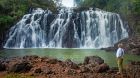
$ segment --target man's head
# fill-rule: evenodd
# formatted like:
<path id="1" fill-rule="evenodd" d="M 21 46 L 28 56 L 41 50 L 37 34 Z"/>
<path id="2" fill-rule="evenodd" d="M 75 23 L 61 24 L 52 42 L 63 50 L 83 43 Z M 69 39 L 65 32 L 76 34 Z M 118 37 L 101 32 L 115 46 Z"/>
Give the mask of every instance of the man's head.
<path id="1" fill-rule="evenodd" d="M 123 44 L 121 43 L 119 43 L 118 46 L 119 48 L 123 48 Z"/>

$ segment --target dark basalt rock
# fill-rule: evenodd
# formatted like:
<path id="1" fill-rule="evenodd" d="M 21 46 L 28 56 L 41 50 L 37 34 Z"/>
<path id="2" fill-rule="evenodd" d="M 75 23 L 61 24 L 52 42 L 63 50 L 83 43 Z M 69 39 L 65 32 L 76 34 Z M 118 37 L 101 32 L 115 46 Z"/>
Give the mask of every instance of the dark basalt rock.
<path id="1" fill-rule="evenodd" d="M 26 72 L 31 71 L 29 70 L 33 67 L 32 66 L 30 63 L 26 62 L 20 62 L 22 63 L 17 63 L 10 67 L 12 68 L 9 68 L 9 72 L 19 73 L 22 72 Z"/>
<path id="2" fill-rule="evenodd" d="M 99 65 L 103 63 L 104 63 L 104 61 L 101 57 L 97 56 L 87 56 L 86 58 L 85 56 L 84 63 L 85 64 L 92 64 Z"/>

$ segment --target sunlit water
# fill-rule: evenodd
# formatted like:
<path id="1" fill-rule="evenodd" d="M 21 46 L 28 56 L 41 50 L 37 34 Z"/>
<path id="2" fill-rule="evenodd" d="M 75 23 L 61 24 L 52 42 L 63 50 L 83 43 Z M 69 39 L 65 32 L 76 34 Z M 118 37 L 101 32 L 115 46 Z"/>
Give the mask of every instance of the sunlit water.
<path id="1" fill-rule="evenodd" d="M 41 56 L 46 56 L 56 58 L 60 60 L 63 60 L 70 59 L 75 62 L 77 63 L 81 63 L 83 62 L 85 57 L 88 56 L 94 56 L 92 55 L 96 56 L 95 55 L 99 56 L 105 60 L 105 63 L 110 64 L 108 65 L 115 67 L 113 66 L 117 66 L 116 62 L 115 53 L 116 52 L 106 52 L 102 50 L 86 49 L 8 49 L 0 51 L 0 57 L 11 57 L 18 56 L 33 55 L 37 55 L 43 57 Z M 140 56 L 135 55 L 131 55 L 125 54 L 125 60 L 124 58 L 125 63 L 124 65 L 128 63 L 129 61 L 130 63 L 130 60 L 136 61 L 140 61 Z"/>

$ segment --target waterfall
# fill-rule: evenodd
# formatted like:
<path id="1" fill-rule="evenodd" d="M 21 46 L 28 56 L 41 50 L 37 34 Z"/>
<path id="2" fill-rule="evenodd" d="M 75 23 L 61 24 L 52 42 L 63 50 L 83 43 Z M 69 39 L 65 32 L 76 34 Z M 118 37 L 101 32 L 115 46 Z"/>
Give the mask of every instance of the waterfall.
<path id="1" fill-rule="evenodd" d="M 54 14 L 49 10 L 44 10 L 40 8 L 38 8 L 33 10 L 28 14 L 24 15 L 22 19 L 15 25 L 9 30 L 8 38 L 4 46 L 4 48 L 94 48 L 92 49 L 99 48 L 104 48 L 112 46 L 120 40 L 128 37 L 127 27 L 128 25 L 124 23 L 119 14 L 108 12 L 98 9 L 93 10 L 91 9 L 86 11 L 78 12 L 80 13 L 75 12 L 72 10 L 67 8 L 63 9 L 60 10 L 58 14 Z"/>

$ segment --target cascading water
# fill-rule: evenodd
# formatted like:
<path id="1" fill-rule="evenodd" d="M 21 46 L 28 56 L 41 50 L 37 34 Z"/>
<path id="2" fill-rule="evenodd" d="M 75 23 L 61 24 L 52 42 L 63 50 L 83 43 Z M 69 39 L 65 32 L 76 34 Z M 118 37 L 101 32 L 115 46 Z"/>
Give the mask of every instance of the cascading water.
<path id="1" fill-rule="evenodd" d="M 113 44 L 114 44 L 120 40 L 125 38 L 128 37 L 128 33 L 126 28 L 128 27 L 126 23 L 125 25 L 124 23 L 120 17 L 119 14 L 103 11 L 98 9 L 94 10 L 90 9 L 91 10 L 83 11 L 78 13 L 74 12 L 70 9 L 61 9 L 58 15 L 56 15 L 52 14 L 52 12 L 48 10 L 43 10 L 39 8 L 38 9 L 32 10 L 32 12 L 23 16 L 23 18 L 14 26 L 10 29 L 9 37 L 6 42 L 4 46 L 4 48 L 103 48 L 113 46 Z"/>

